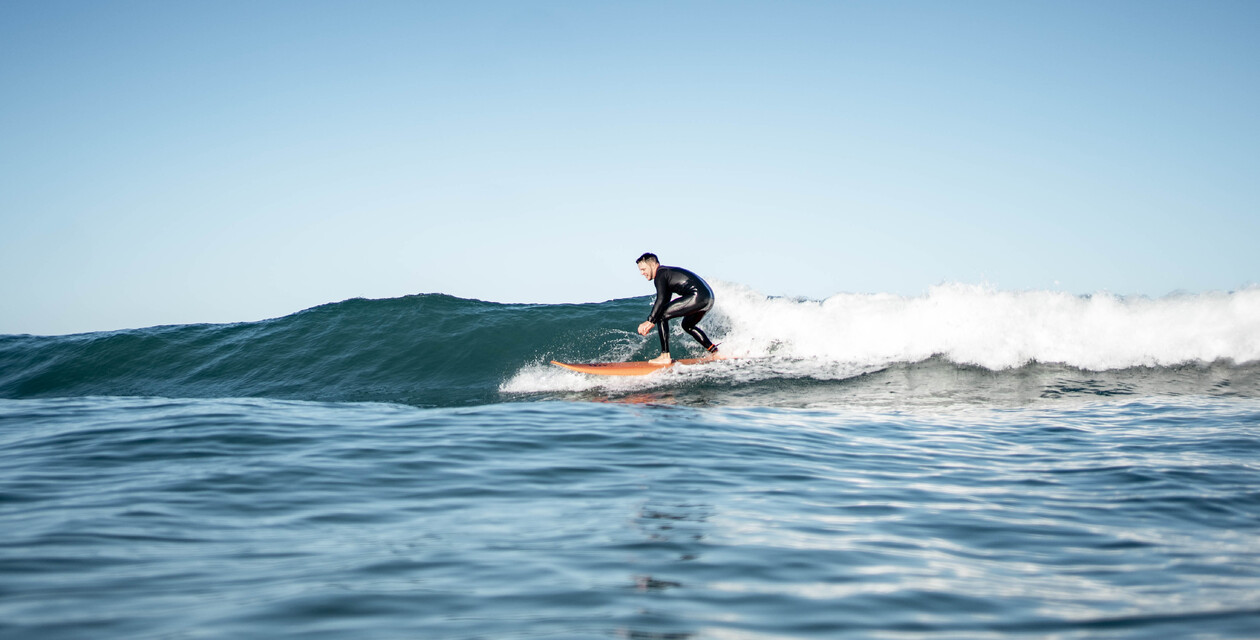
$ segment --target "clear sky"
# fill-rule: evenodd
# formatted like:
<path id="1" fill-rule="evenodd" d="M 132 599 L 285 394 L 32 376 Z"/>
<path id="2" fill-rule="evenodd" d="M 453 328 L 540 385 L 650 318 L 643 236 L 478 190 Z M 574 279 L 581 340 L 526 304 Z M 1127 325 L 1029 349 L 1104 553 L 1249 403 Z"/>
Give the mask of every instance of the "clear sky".
<path id="1" fill-rule="evenodd" d="M 966 2 L 425 2 L 0 0 L 0 333 L 48 334 L 177 323 L 257 320 L 343 299 L 435 292 L 502 302 L 590 302 L 652 293 L 632 262 L 644 250 L 715 280 L 745 284 L 765 294 L 820 298 L 843 291 L 916 295 L 941 282 L 987 283 L 997 288 L 1151 295 L 1234 289 L 1260 281 L 1260 1 Z"/>

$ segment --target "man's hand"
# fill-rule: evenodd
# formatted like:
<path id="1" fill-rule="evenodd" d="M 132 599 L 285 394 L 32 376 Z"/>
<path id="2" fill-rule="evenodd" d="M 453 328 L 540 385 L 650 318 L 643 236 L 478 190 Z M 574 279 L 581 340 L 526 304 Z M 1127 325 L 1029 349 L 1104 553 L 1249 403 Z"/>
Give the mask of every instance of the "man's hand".
<path id="1" fill-rule="evenodd" d="M 639 325 L 637 330 L 640 335 L 645 336 L 651 331 L 655 324 L 649 321 L 645 321 Z"/>

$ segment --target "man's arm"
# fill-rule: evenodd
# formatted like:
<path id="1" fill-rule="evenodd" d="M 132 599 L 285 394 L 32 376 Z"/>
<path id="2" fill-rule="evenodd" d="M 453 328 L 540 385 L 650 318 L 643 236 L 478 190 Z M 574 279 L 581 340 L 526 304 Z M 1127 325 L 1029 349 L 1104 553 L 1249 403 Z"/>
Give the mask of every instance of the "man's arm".
<path id="1" fill-rule="evenodd" d="M 662 273 L 660 268 L 654 280 L 657 292 L 655 301 L 648 319 L 648 321 L 654 324 L 659 323 L 664 315 L 666 306 L 668 305 L 671 295 L 668 289 L 668 278 L 666 273 Z"/>

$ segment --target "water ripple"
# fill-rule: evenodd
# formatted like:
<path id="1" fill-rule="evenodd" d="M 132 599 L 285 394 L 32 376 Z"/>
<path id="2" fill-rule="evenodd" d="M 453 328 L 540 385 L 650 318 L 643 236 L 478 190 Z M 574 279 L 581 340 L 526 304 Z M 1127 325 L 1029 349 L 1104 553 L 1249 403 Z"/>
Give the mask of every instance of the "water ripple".
<path id="1" fill-rule="evenodd" d="M 0 401 L 0 634 L 17 637 L 690 638 L 1078 638 L 1253 638 L 1260 629 L 1260 463 L 1260 405 L 1256 401 L 1146 397 L 1063 407 L 924 410 L 721 408 L 547 402 L 446 409 L 247 400 L 86 399 Z"/>

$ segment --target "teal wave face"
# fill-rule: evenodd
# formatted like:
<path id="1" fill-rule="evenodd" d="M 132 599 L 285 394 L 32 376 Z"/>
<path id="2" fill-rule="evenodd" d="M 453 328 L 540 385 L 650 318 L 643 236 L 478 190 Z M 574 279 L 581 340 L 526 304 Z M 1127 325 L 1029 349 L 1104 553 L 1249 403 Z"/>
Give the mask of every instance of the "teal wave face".
<path id="1" fill-rule="evenodd" d="M 447 406 L 495 401 L 500 381 L 526 363 L 550 358 L 593 359 L 626 336 L 647 312 L 647 301 L 635 299 L 576 305 L 508 305 L 430 294 L 383 300 L 356 299 L 320 306 L 274 320 L 226 325 L 185 325 L 56 337 L 0 336 L 0 396 L 20 398 L 101 395 L 188 397 L 262 397 L 330 401 L 386 401 L 428 406 Z"/>

